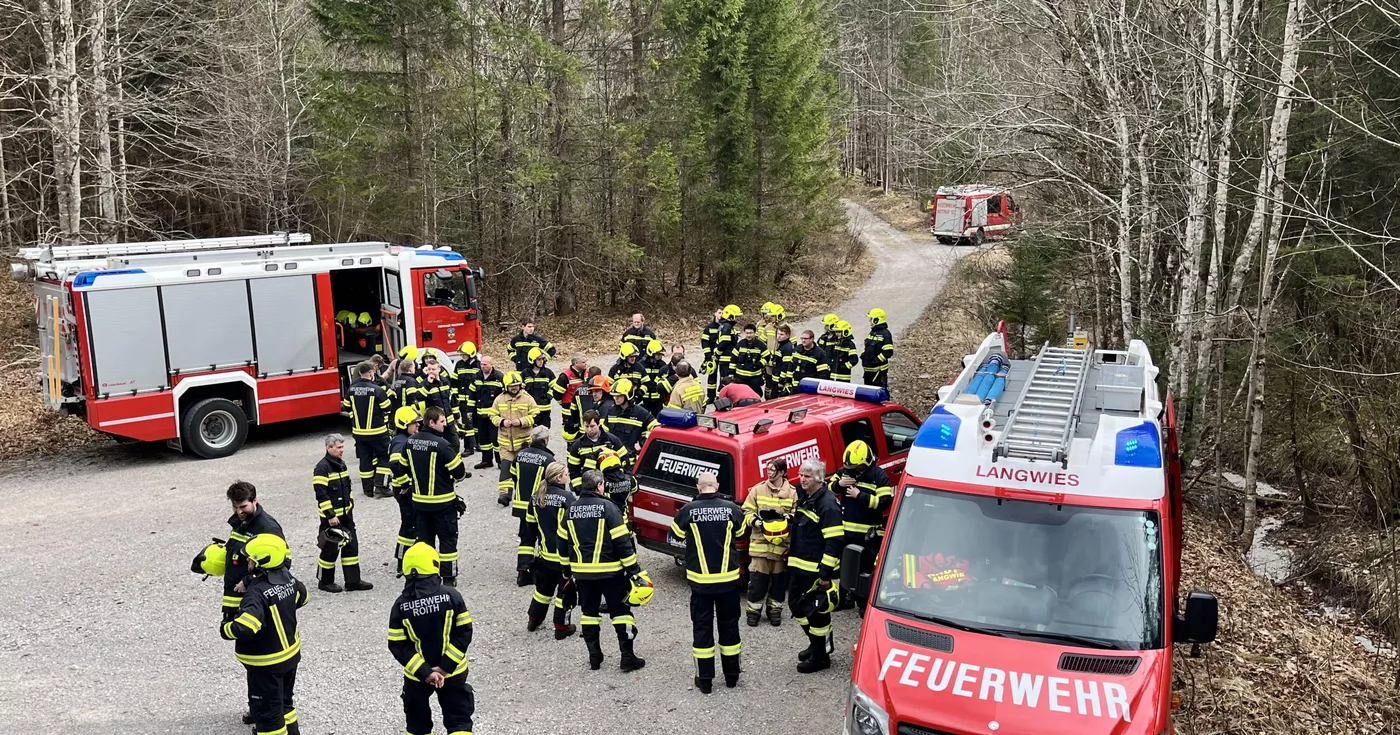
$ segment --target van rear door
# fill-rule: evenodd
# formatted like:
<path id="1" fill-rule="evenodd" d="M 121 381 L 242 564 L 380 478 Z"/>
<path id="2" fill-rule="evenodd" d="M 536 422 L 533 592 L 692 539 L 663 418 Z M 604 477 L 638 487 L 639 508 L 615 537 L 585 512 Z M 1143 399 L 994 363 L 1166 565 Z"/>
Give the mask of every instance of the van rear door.
<path id="1" fill-rule="evenodd" d="M 735 459 L 729 451 L 687 443 L 683 434 L 656 431 L 649 439 L 634 471 L 640 487 L 632 502 L 632 516 L 644 546 L 674 554 L 677 550 L 667 549 L 669 528 L 676 512 L 696 495 L 696 478 L 701 472 L 710 471 L 718 475 L 721 492 L 735 492 Z"/>

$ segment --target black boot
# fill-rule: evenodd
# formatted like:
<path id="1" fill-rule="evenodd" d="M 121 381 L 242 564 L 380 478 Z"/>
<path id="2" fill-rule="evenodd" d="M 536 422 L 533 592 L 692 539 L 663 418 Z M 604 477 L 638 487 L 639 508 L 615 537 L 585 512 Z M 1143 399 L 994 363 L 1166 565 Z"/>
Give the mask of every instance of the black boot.
<path id="1" fill-rule="evenodd" d="M 375 486 L 372 478 L 368 479 L 361 479 L 362 490 L 365 496 L 372 498 L 375 496 Z"/>
<path id="2" fill-rule="evenodd" d="M 735 688 L 738 682 L 739 676 L 738 674 L 725 674 L 725 686 L 728 688 Z"/>
<path id="3" fill-rule="evenodd" d="M 339 593 L 345 590 L 335 582 L 335 571 L 333 567 L 329 569 L 323 569 L 321 572 L 318 585 L 319 590 L 330 593 Z"/>
<path id="4" fill-rule="evenodd" d="M 759 610 L 748 609 L 746 612 L 746 622 L 749 627 L 756 627 L 759 625 L 761 614 Z"/>
<path id="5" fill-rule="evenodd" d="M 696 677 L 694 681 L 696 688 L 701 692 L 705 694 L 710 694 L 712 691 L 712 686 L 713 680 Z"/>
<path id="6" fill-rule="evenodd" d="M 353 581 L 347 580 L 344 589 L 348 591 L 368 591 L 374 589 L 374 584 L 357 579 Z"/>
<path id="7" fill-rule="evenodd" d="M 798 653 L 798 662 L 806 662 L 811 656 L 812 650 L 810 643 L 810 634 L 808 634 L 808 626 L 804 625 L 802 627 L 804 635 L 806 635 L 809 639 L 809 646 Z"/>
<path id="8" fill-rule="evenodd" d="M 503 507 L 507 507 L 511 504 L 512 496 L 511 498 L 512 493 L 509 491 L 505 491 L 498 494 L 497 503 Z"/>
<path id="9" fill-rule="evenodd" d="M 771 625 L 776 627 L 781 625 L 782 615 L 782 608 L 775 608 L 770 606 L 767 610 L 767 617 Z"/>
<path id="10" fill-rule="evenodd" d="M 538 619 L 532 617 L 528 618 L 527 627 L 527 632 L 533 632 L 537 630 L 543 622 Z"/>
<path id="11" fill-rule="evenodd" d="M 242 718 L 243 724 L 250 725 L 254 724 L 254 718 L 250 711 L 243 713 Z"/>
<path id="12" fill-rule="evenodd" d="M 493 466 L 493 456 L 491 452 L 483 449 L 482 454 L 482 458 L 480 462 L 474 466 L 474 469 L 485 469 Z"/>
<path id="13" fill-rule="evenodd" d="M 570 623 L 562 626 L 555 625 L 554 636 L 556 640 L 564 640 L 572 636 L 576 633 L 576 627 L 574 624 Z"/>
<path id="14" fill-rule="evenodd" d="M 517 570 L 517 577 L 516 581 L 517 587 L 529 587 L 534 585 L 532 573 L 529 569 Z"/>
<path id="15" fill-rule="evenodd" d="M 586 637 L 584 639 L 589 655 L 589 666 L 591 670 L 599 670 L 604 658 L 599 639 L 595 637 L 590 638 Z"/>
<path id="16" fill-rule="evenodd" d="M 646 664 L 645 660 L 635 655 L 633 644 L 633 640 L 619 640 L 621 652 L 621 670 L 625 673 L 642 669 Z"/>
<path id="17" fill-rule="evenodd" d="M 453 577 L 447 577 L 443 579 L 443 583 L 448 586 L 453 587 L 457 587 L 457 579 L 454 575 Z"/>
<path id="18" fill-rule="evenodd" d="M 830 668 L 831 660 L 828 651 L 828 637 L 818 637 L 809 633 L 809 647 L 807 657 L 799 661 L 797 668 L 798 673 L 812 673 Z"/>

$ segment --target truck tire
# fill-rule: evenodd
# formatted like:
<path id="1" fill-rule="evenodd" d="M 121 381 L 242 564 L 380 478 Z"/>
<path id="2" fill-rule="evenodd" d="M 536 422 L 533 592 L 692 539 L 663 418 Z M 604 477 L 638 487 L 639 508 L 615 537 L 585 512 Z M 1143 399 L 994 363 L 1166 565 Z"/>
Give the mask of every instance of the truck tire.
<path id="1" fill-rule="evenodd" d="M 958 238 L 947 236 L 937 236 L 936 238 L 938 243 L 942 245 L 949 246 L 957 244 Z"/>
<path id="2" fill-rule="evenodd" d="M 248 432 L 248 421 L 242 409 L 232 401 L 222 398 L 208 398 L 195 403 L 185 411 L 181 423 L 181 435 L 187 450 L 202 458 L 211 459 L 229 456 L 244 445 Z"/>
<path id="3" fill-rule="evenodd" d="M 985 242 L 985 234 L 983 228 L 978 228 L 971 239 L 970 244 L 974 247 L 979 247 Z"/>

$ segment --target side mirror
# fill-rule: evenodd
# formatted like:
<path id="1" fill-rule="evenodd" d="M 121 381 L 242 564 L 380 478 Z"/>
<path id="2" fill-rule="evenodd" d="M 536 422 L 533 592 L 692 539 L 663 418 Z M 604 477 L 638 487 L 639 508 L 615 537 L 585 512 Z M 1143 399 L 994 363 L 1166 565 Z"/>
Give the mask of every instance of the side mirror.
<path id="1" fill-rule="evenodd" d="M 1199 645 L 1214 642 L 1218 629 L 1218 602 L 1216 596 L 1208 592 L 1200 591 L 1192 591 L 1187 596 L 1184 613 L 1176 616 L 1174 630 L 1174 642 L 1193 644 L 1192 657 L 1199 656 Z"/>
<path id="2" fill-rule="evenodd" d="M 714 403 L 715 411 L 728 411 L 732 406 L 732 401 L 727 398 L 717 398 Z"/>
<path id="3" fill-rule="evenodd" d="M 844 547 L 841 558 L 840 581 L 841 590 L 848 593 L 856 591 L 860 573 L 864 547 L 857 544 L 852 544 Z"/>

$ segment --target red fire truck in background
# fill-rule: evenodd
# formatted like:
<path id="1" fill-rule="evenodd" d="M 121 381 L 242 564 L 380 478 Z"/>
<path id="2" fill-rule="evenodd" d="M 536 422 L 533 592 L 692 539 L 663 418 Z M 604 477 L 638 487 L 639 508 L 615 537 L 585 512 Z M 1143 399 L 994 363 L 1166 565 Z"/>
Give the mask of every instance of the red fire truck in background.
<path id="1" fill-rule="evenodd" d="M 241 448 L 250 426 L 341 412 L 341 399 L 354 365 L 378 351 L 391 356 L 406 344 L 450 353 L 465 342 L 481 343 L 477 290 L 484 275 L 448 247 L 404 247 L 378 242 L 312 245 L 308 234 L 282 234 L 126 244 L 73 245 L 23 249 L 11 276 L 34 282 L 44 401 L 50 409 L 80 415 L 96 430 L 133 441 L 162 441 L 207 459 L 229 455 Z M 362 318 L 349 325 L 337 322 L 336 315 L 347 312 Z"/>
<path id="2" fill-rule="evenodd" d="M 940 187 L 929 207 L 931 211 L 931 232 L 942 245 L 960 244 L 981 245 L 985 240 L 1003 237 L 1021 219 L 1019 207 L 1008 189 L 978 184 Z"/>

